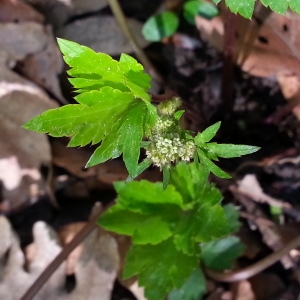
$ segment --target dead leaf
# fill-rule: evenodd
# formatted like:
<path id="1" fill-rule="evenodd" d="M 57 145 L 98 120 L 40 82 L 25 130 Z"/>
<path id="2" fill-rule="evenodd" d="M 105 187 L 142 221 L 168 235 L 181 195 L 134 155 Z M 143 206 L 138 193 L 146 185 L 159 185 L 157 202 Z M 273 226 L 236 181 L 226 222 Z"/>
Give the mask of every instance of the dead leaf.
<path id="1" fill-rule="evenodd" d="M 248 174 L 244 176 L 242 180 L 238 181 L 238 192 L 242 193 L 246 195 L 256 201 L 260 202 L 264 202 L 272 206 L 275 206 L 283 208 L 291 208 L 290 204 L 274 198 L 264 193 L 255 175 L 251 174 Z"/>
<path id="2" fill-rule="evenodd" d="M 237 282 L 233 284 L 232 283 L 233 299 L 238 300 L 257 300 L 257 299 L 252 289 L 250 282 L 248 280 L 245 280 Z"/>
<path id="3" fill-rule="evenodd" d="M 300 79 L 298 75 L 288 72 L 279 72 L 276 77 L 277 77 L 277 81 L 279 84 L 284 97 L 288 102 L 288 107 L 286 108 L 289 108 L 288 112 L 291 110 L 300 122 Z"/>
<path id="4" fill-rule="evenodd" d="M 84 0 L 86 1 L 78 0 L 25 0 L 32 5 L 44 15 L 46 19 L 47 23 L 49 23 L 56 29 L 60 28 L 67 23 L 69 19 L 82 14 L 98 12 L 109 4 L 107 0 Z"/>
<path id="5" fill-rule="evenodd" d="M 58 78 L 63 69 L 63 63 L 62 56 L 57 45 L 56 41 L 53 36 L 52 30 L 48 25 L 44 30 L 44 35 L 46 36 L 47 40 L 45 47 L 40 51 L 38 51 L 29 55 L 17 65 L 17 69 L 20 73 L 40 86 L 44 88 L 58 99 L 61 101 L 59 102 L 66 104 L 67 102 L 64 98 L 61 91 L 60 84 Z"/>
<path id="6" fill-rule="evenodd" d="M 92 300 L 97 299 L 101 294 L 101 300 L 110 300 L 113 284 L 116 278 L 119 261 L 117 249 L 117 245 L 114 239 L 97 228 L 87 237 L 82 246 L 82 253 L 75 267 L 76 287 L 72 292 L 68 293 L 64 287 L 65 277 L 65 267 L 63 262 L 35 297 L 36 300 Z M 0 216 L 0 237 L 5 239 L 0 245 L 0 260 L 4 263 L 0 270 L 0 299 L 11 300 L 18 300 L 41 273 L 62 249 L 58 242 L 56 234 L 43 222 L 37 222 L 34 226 L 34 243 L 30 248 L 31 254 L 27 254 L 31 258 L 27 259 L 28 271 L 23 270 L 25 258 L 17 240 L 7 220 L 4 216 Z M 8 253 L 6 261 L 2 257 Z"/>
<path id="7" fill-rule="evenodd" d="M 285 285 L 283 281 L 278 276 L 273 273 L 261 273 L 248 280 L 251 284 L 252 289 L 255 295 L 255 300 L 275 299 L 277 295 L 285 289 Z"/>
<path id="8" fill-rule="evenodd" d="M 43 23 L 44 19 L 43 15 L 39 13 L 30 6 L 20 1 L 16 0 L 1 0 L 0 3 L 0 22 L 12 22 L 16 23 L 27 22 L 32 22 Z"/>
<path id="9" fill-rule="evenodd" d="M 63 38 L 74 41 L 78 43 L 89 47 L 98 52 L 103 52 L 112 55 L 118 55 L 122 53 L 128 53 L 133 52 L 129 42 L 122 33 L 116 19 L 112 16 L 100 15 L 102 16 L 89 17 L 71 22 L 57 32 L 57 36 Z M 144 39 L 141 32 L 142 27 L 142 23 L 132 19 L 127 19 L 127 22 L 132 31 L 132 32 L 141 48 L 145 48 L 150 43 Z"/>
<path id="10" fill-rule="evenodd" d="M 47 136 L 23 129 L 21 126 L 30 119 L 46 110 L 57 106 L 43 91 L 31 83 L 5 67 L 7 56 L 7 52 L 0 51 L 0 133 L 0 141 L 1 145 L 0 152 L 0 159 L 1 179 L 3 186 L 3 193 L 2 197 L 10 203 L 11 209 L 15 209 L 23 205 L 29 201 L 35 201 L 40 194 L 45 192 L 45 187 L 39 170 L 42 165 L 48 165 L 51 160 L 51 154 Z"/>
<path id="11" fill-rule="evenodd" d="M 256 12 L 266 17 L 262 20 L 263 24 L 260 26 L 254 18 L 245 25 L 245 20 L 239 19 L 239 25 L 237 29 L 237 35 L 240 40 L 236 40 L 236 46 L 239 46 L 237 63 L 240 64 L 243 71 L 250 73 L 251 75 L 263 77 L 274 76 L 279 72 L 286 71 L 292 72 L 299 75 L 300 61 L 299 49 L 300 45 L 300 36 L 298 32 L 300 21 L 300 17 L 297 13 L 288 12 L 284 15 L 268 12 L 266 8 L 262 7 Z M 209 21 L 201 17 L 196 16 L 196 23 L 200 34 L 204 39 L 209 41 L 220 50 L 222 50 L 224 37 L 224 24 L 225 12 L 223 9 L 220 16 L 216 17 Z M 255 33 L 255 38 L 254 43 L 247 41 L 248 34 L 245 27 Z"/>
<path id="12" fill-rule="evenodd" d="M 125 167 L 123 162 L 119 160 L 112 160 L 90 168 L 84 168 L 88 160 L 92 153 L 88 148 L 68 148 L 67 145 L 68 141 L 65 139 L 56 139 L 51 141 L 53 162 L 57 166 L 58 166 L 67 170 L 72 174 L 80 178 L 87 178 L 95 176 L 101 183 L 111 184 L 115 181 L 126 180 L 128 173 Z M 160 181 L 161 175 L 158 169 L 153 169 L 151 170 L 147 170 L 141 174 L 138 178 L 142 179 L 146 178 L 151 181 Z"/>
<path id="13" fill-rule="evenodd" d="M 0 47 L 1 51 L 7 52 L 9 59 L 14 61 L 23 59 L 27 56 L 34 53 L 42 51 L 46 46 L 48 41 L 44 31 L 44 27 L 38 23 L 30 22 L 25 22 L 21 24 L 11 23 L 0 23 L 0 38 L 1 42 Z"/>

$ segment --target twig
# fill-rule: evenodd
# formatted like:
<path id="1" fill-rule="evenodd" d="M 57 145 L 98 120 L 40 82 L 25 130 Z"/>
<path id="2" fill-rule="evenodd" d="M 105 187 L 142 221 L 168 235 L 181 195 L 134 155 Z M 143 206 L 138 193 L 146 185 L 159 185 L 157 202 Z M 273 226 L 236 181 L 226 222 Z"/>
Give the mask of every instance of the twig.
<path id="1" fill-rule="evenodd" d="M 40 275 L 36 280 L 29 288 L 20 300 L 30 300 L 34 297 L 47 281 L 55 271 L 60 265 L 77 246 L 97 227 L 96 223 L 102 212 L 102 206 L 98 201 L 93 207 L 89 222 L 78 232 L 71 242 L 69 242 L 55 258 Z"/>
<path id="2" fill-rule="evenodd" d="M 144 52 L 139 46 L 127 23 L 126 18 L 121 8 L 118 0 L 108 0 L 109 4 L 114 15 L 121 29 L 126 37 L 130 43 L 133 50 L 138 58 L 144 66 L 145 68 L 157 83 L 162 86 L 166 83 L 165 82 L 161 75 L 159 73 L 145 54 Z"/>
<path id="3" fill-rule="evenodd" d="M 236 38 L 235 36 L 237 24 L 238 16 L 229 11 L 227 13 L 227 18 L 225 24 L 225 34 L 223 50 L 223 63 L 222 86 L 221 90 L 223 111 L 222 114 L 225 112 L 230 113 L 232 109 L 233 103 L 233 95 L 232 91 L 233 85 L 233 69 L 234 47 Z"/>
<path id="4" fill-rule="evenodd" d="M 234 282 L 238 281 L 245 280 L 257 274 L 266 269 L 281 259 L 285 255 L 289 253 L 292 250 L 300 246 L 300 235 L 289 242 L 281 249 L 273 253 L 261 260 L 254 264 L 242 269 L 232 272 L 227 273 L 223 272 L 216 271 L 209 269 L 205 269 L 205 272 L 211 279 L 222 282 Z"/>

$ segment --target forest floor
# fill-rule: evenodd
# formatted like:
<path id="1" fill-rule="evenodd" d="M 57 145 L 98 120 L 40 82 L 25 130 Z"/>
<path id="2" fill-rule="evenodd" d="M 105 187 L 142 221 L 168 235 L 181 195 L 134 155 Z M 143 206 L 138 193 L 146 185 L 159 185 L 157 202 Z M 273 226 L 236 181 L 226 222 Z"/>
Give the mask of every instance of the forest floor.
<path id="1" fill-rule="evenodd" d="M 94 148 L 67 148 L 68 138 L 55 139 L 27 131 L 19 127 L 31 118 L 47 109 L 74 102 L 74 93 L 67 80 L 66 67 L 56 44 L 55 37 L 70 39 L 117 58 L 123 52 L 134 55 L 129 42 L 123 35 L 106 1 L 20 1 L 6 0 L 0 2 L 0 140 L 1 218 L 2 226 L 0 252 L 1 263 L 0 298 L 18 300 L 47 265 L 86 224 L 95 202 L 100 201 L 105 207 L 113 202 L 116 197 L 112 182 L 128 177 L 122 161 L 117 159 L 89 169 L 83 168 Z M 154 83 L 151 93 L 159 94 L 170 88 L 181 97 L 186 111 L 185 126 L 196 133 L 217 121 L 223 121 L 216 142 L 254 145 L 261 147 L 260 151 L 242 158 L 220 161 L 219 166 L 231 174 L 232 180 L 222 180 L 211 175 L 211 180 L 219 187 L 224 197 L 224 203 L 230 203 L 239 208 L 241 228 L 237 234 L 246 246 L 243 254 L 236 264 L 237 268 L 249 266 L 281 248 L 299 235 L 300 225 L 300 141 L 299 110 L 300 81 L 298 77 L 299 59 L 295 56 L 287 60 L 287 54 L 268 28 L 272 25 L 284 24 L 287 48 L 299 45 L 297 36 L 291 39 L 299 20 L 296 15 L 275 17 L 257 35 L 250 57 L 257 60 L 253 66 L 238 64 L 224 72 L 222 50 L 216 46 L 218 40 L 206 28 L 218 28 L 215 22 L 208 25 L 201 18 L 196 21 L 197 27 L 182 21 L 178 31 L 172 38 L 156 43 L 145 42 L 140 32 L 143 22 L 159 8 L 163 1 L 125 0 L 120 2 L 128 21 L 141 46 L 166 83 Z M 130 244 L 128 239 L 109 235 L 101 231 L 100 235 L 92 234 L 76 252 L 58 268 L 36 299 L 111 299 L 116 300 L 135 299 L 142 300 L 141 291 L 131 282 L 122 283 L 118 272 L 124 260 L 124 255 Z M 300 257 L 298 250 L 293 250 L 278 262 L 250 279 L 228 284 L 208 279 L 206 300 L 299 299 Z M 156 182 L 162 177 L 154 168 L 143 177 Z M 86 257 L 92 257 L 94 264 L 84 264 Z M 264 48 L 265 56 L 257 58 L 261 52 L 259 42 Z M 282 49 L 273 58 L 276 47 Z M 87 290 L 93 290 L 93 295 L 87 296 Z M 94 278 L 102 278 L 101 285 Z"/>

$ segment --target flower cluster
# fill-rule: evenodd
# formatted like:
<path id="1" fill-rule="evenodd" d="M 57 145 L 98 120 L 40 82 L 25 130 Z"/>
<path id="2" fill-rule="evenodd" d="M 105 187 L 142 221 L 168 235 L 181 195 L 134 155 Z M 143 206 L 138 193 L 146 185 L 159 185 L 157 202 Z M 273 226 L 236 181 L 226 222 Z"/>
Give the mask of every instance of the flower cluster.
<path id="1" fill-rule="evenodd" d="M 147 159 L 149 158 L 155 166 L 162 168 L 164 166 L 170 165 L 175 162 L 182 160 L 183 161 L 189 161 L 193 158 L 196 148 L 193 140 L 186 137 L 185 131 L 181 127 L 178 120 L 176 120 L 173 116 L 180 106 L 181 102 L 177 97 L 162 103 L 157 108 L 159 115 L 157 122 L 152 132 L 152 136 L 149 140 L 149 145 L 146 150 Z"/>
<path id="2" fill-rule="evenodd" d="M 153 164 L 159 167 L 163 167 L 165 165 L 170 165 L 170 164 L 180 160 L 186 161 L 190 161 L 194 154 L 195 150 L 195 145 L 192 140 L 180 139 L 176 134 L 174 135 L 178 137 L 165 137 L 158 135 L 154 136 L 153 140 L 152 140 L 150 145 L 146 152 L 147 157 L 152 160 Z"/>
<path id="3" fill-rule="evenodd" d="M 158 105 L 157 108 L 158 113 L 163 116 L 173 116 L 174 114 L 179 108 L 182 104 L 182 103 L 179 97 L 175 97 L 167 101 L 163 102 Z"/>

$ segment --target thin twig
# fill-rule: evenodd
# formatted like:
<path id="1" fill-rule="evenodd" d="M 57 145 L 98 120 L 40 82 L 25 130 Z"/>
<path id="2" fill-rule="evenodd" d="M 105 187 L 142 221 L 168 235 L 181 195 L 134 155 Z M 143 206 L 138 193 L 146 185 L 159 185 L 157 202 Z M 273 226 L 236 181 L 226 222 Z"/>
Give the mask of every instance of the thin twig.
<path id="1" fill-rule="evenodd" d="M 222 102 L 223 109 L 222 107 L 222 114 L 224 113 L 224 109 L 227 114 L 230 114 L 232 109 L 233 103 L 233 95 L 232 91 L 233 85 L 233 68 L 234 48 L 236 39 L 235 35 L 236 31 L 238 16 L 229 11 L 228 10 L 225 25 L 225 34 L 223 50 L 223 62 L 222 87 L 221 92 L 223 104 Z"/>
<path id="2" fill-rule="evenodd" d="M 165 81 L 153 65 L 144 52 L 140 47 L 137 42 L 129 27 L 124 14 L 121 8 L 118 0 L 108 0 L 109 4 L 114 15 L 118 23 L 126 38 L 127 38 L 130 43 L 133 50 L 140 61 L 143 64 L 145 68 L 156 82 L 161 86 L 165 85 Z"/>
<path id="3" fill-rule="evenodd" d="M 96 227 L 97 225 L 96 223 L 102 212 L 102 205 L 98 202 L 94 206 L 90 218 L 88 222 L 76 235 L 62 250 L 55 258 L 40 275 L 36 280 L 29 288 L 20 300 L 31 300 L 39 291 L 55 271 L 68 256 Z"/>
<path id="4" fill-rule="evenodd" d="M 227 273 L 208 269 L 205 269 L 205 272 L 211 279 L 222 282 L 233 282 L 245 280 L 257 274 L 266 269 L 281 259 L 283 256 L 288 254 L 292 250 L 300 246 L 300 236 L 298 236 L 286 244 L 283 248 L 273 253 L 261 260 L 248 267 L 232 272 Z"/>

